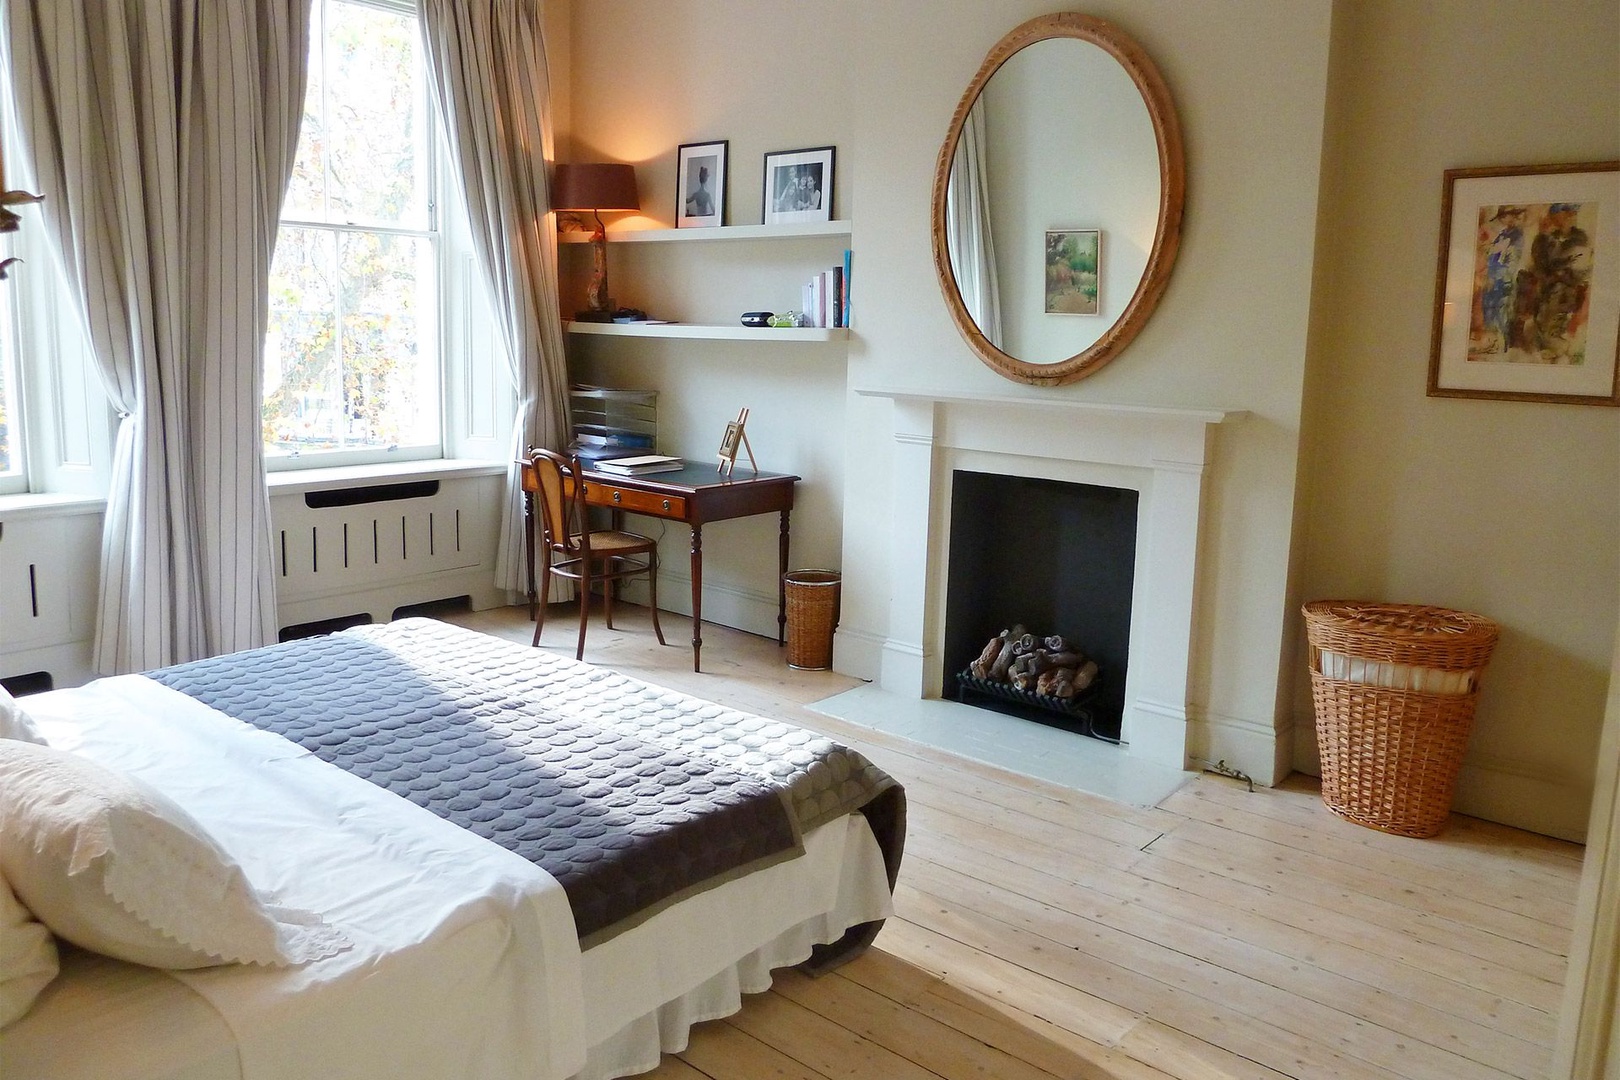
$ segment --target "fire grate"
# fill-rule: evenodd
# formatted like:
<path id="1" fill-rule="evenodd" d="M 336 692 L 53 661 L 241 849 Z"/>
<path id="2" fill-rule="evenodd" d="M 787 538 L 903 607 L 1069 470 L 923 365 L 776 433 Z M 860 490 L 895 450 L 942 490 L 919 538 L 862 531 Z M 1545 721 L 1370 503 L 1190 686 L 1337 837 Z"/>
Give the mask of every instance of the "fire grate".
<path id="1" fill-rule="evenodd" d="M 1121 742 L 1117 733 L 1099 729 L 1100 713 L 1095 707 L 1102 684 L 1101 675 L 1088 687 L 1071 698 L 1066 699 L 1018 688 L 1006 682 L 981 679 L 965 669 L 956 674 L 958 701 L 971 705 L 970 697 L 995 700 L 1025 707 L 1049 714 L 1056 725 L 1114 744 Z"/>

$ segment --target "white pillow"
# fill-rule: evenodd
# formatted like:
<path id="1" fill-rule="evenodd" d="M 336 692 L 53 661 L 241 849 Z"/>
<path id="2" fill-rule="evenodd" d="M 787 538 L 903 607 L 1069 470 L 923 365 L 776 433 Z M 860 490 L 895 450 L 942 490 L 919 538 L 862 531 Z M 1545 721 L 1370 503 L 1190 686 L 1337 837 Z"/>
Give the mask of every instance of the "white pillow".
<path id="1" fill-rule="evenodd" d="M 24 1015 L 40 992 L 56 977 L 59 967 L 56 945 L 48 929 L 34 919 L 13 893 L 4 880 L 0 877 L 0 1029 Z"/>
<path id="2" fill-rule="evenodd" d="M 46 741 L 34 722 L 5 688 L 0 684 L 0 738 L 10 739 L 45 745 Z"/>
<path id="3" fill-rule="evenodd" d="M 343 935 L 308 913 L 268 908 L 238 866 L 188 813 L 148 784 L 72 753 L 18 741 L 0 740 L 0 870 L 24 905 L 57 936 L 95 952 L 154 967 L 193 968 L 236 962 L 277 966 L 321 958 L 348 947 Z"/>

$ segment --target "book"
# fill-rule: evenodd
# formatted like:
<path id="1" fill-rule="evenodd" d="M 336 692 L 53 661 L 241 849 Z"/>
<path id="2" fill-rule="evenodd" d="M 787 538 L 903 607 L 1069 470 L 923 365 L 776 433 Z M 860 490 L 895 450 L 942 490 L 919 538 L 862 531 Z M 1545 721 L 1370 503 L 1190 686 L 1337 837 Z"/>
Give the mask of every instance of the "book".
<path id="1" fill-rule="evenodd" d="M 619 476 L 632 477 L 678 471 L 685 468 L 684 462 L 678 461 L 660 465 L 629 468 L 614 468 L 609 461 L 597 461 L 593 467 L 602 473 Z"/>
<path id="2" fill-rule="evenodd" d="M 843 252 L 842 297 L 843 327 L 851 327 L 851 286 L 852 252 L 849 248 Z"/>
<path id="3" fill-rule="evenodd" d="M 601 471 L 633 475 L 679 470 L 685 467 L 684 459 L 678 457 L 663 455 L 643 455 L 643 456 L 606 459 L 596 462 L 595 467 Z"/>

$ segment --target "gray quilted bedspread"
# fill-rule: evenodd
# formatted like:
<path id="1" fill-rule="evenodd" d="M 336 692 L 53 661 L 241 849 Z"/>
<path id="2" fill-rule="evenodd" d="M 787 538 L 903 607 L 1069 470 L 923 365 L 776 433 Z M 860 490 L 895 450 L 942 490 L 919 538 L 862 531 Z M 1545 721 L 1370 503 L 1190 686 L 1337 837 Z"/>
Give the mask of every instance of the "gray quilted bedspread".
<path id="1" fill-rule="evenodd" d="M 859 754 L 812 732 L 654 686 L 599 668 L 432 620 L 410 619 L 218 657 L 148 673 L 149 677 L 249 724 L 276 732 L 323 758 L 536 862 L 559 880 L 568 896 L 582 943 L 589 947 L 682 897 L 795 853 L 803 831 L 852 811 L 865 812 L 884 851 L 892 884 L 898 869 L 905 828 L 901 787 Z M 872 923 L 811 961 L 827 967 L 861 950 L 877 930 Z"/>

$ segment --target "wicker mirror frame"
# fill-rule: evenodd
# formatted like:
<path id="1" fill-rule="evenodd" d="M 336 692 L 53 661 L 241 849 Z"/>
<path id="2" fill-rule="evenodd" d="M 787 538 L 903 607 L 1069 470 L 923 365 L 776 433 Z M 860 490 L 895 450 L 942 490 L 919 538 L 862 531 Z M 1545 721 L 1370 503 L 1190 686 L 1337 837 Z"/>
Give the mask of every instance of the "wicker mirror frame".
<path id="1" fill-rule="evenodd" d="M 1068 12 L 1036 17 L 1015 28 L 995 45 L 961 98 L 940 151 L 932 189 L 931 232 L 935 268 L 950 315 L 966 341 L 983 362 L 1007 379 L 1034 385 L 1058 385 L 1089 377 L 1113 359 L 1141 331 L 1167 286 L 1179 244 L 1186 186 L 1184 152 L 1179 122 L 1167 84 L 1147 53 L 1123 31 L 1100 18 Z M 992 76 L 1015 54 L 1033 43 L 1054 38 L 1074 38 L 1100 47 L 1124 68 L 1141 94 L 1154 129 L 1159 161 L 1160 195 L 1156 231 L 1144 272 L 1128 304 L 1109 328 L 1087 349 L 1056 363 L 1032 363 L 1010 355 L 992 343 L 978 327 L 963 301 L 950 260 L 946 232 L 946 193 L 957 144 L 969 111 Z"/>

